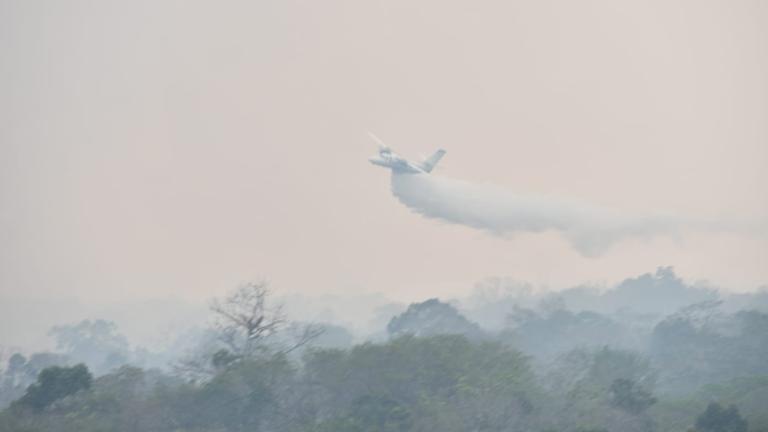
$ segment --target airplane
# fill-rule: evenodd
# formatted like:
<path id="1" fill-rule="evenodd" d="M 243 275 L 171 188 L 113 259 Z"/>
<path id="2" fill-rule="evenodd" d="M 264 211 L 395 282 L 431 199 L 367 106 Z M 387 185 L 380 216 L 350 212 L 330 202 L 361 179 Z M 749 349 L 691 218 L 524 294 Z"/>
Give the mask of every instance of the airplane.
<path id="1" fill-rule="evenodd" d="M 418 174 L 427 174 L 431 172 L 443 156 L 445 155 L 446 151 L 442 149 L 438 149 L 433 155 L 425 159 L 420 163 L 414 163 L 407 160 L 401 156 L 395 153 L 377 137 L 369 132 L 369 136 L 379 145 L 379 154 L 369 159 L 372 164 L 384 167 L 389 168 L 395 173 Z"/>

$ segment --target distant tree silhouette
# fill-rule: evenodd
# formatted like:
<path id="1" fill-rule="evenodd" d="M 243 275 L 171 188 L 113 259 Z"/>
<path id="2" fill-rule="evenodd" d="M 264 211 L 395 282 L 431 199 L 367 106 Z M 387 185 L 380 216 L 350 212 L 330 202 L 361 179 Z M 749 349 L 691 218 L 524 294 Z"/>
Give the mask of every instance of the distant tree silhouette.
<path id="1" fill-rule="evenodd" d="M 405 312 L 391 319 L 387 326 L 387 330 L 390 336 L 395 337 L 406 335 L 425 337 L 443 334 L 460 334 L 472 339 L 478 339 L 484 336 L 483 332 L 477 324 L 466 319 L 454 306 L 434 298 L 423 302 L 411 304 Z"/>
<path id="2" fill-rule="evenodd" d="M 723 408 L 719 403 L 710 403 L 704 412 L 696 419 L 696 432 L 747 432 L 747 422 L 741 416 L 738 410 L 733 404 L 727 408 Z"/>
<path id="3" fill-rule="evenodd" d="M 42 370 L 38 377 L 37 382 L 29 386 L 24 396 L 15 403 L 15 406 L 28 407 L 36 411 L 43 410 L 57 400 L 73 394 L 81 390 L 90 388 L 93 380 L 92 375 L 84 364 L 79 364 L 72 367 L 64 367 L 54 366 Z"/>
<path id="4" fill-rule="evenodd" d="M 649 392 L 640 386 L 632 380 L 620 378 L 613 381 L 610 387 L 611 399 L 612 405 L 625 411 L 634 414 L 640 414 L 646 411 L 652 405 L 656 403 L 656 398 Z"/>

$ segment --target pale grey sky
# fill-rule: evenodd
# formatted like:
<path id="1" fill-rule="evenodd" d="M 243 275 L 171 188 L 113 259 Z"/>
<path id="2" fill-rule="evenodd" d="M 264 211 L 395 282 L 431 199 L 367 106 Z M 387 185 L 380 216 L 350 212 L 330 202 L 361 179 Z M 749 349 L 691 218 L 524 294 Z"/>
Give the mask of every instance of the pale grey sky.
<path id="1" fill-rule="evenodd" d="M 389 194 L 389 173 L 366 162 L 376 149 L 364 132 L 371 129 L 406 157 L 429 153 L 439 146 L 449 150 L 436 174 L 479 182 L 491 182 L 521 193 L 549 195 L 628 211 L 669 212 L 686 217 L 759 223 L 768 219 L 768 3 L 758 0 L 613 1 L 607 0 L 443 1 L 42 1 L 0 0 L 0 294 L 22 297 L 72 296 L 87 302 L 173 296 L 197 301 L 219 294 L 245 280 L 267 277 L 280 292 L 378 292 L 406 300 L 461 293 L 486 276 L 506 276 L 556 288 L 587 282 L 609 282 L 671 264 L 687 279 L 706 279 L 731 290 L 751 290 L 768 282 L 768 239 L 757 231 L 738 233 L 687 233 L 675 238 L 624 242 L 599 258 L 582 257 L 556 234 L 526 234 L 503 240 L 462 226 L 447 225 L 413 214 Z"/>

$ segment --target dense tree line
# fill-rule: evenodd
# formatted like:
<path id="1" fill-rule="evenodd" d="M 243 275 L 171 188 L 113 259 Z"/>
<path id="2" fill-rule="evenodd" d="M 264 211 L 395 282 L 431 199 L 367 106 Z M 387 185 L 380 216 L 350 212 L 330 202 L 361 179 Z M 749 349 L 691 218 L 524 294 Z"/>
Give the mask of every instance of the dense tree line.
<path id="1" fill-rule="evenodd" d="M 262 354 L 230 363 L 203 382 L 192 382 L 171 374 L 125 366 L 93 380 L 84 365 L 46 368 L 19 399 L 0 415 L 0 430 L 7 431 L 395 431 L 532 431 L 646 431 L 673 430 L 679 421 L 681 431 L 692 427 L 701 432 L 747 432 L 747 417 L 752 430 L 766 430 L 759 422 L 759 411 L 745 417 L 724 391 L 716 393 L 726 405 L 706 405 L 702 399 L 688 401 L 696 410 L 683 409 L 668 430 L 663 417 L 654 412 L 658 405 L 669 404 L 658 411 L 666 415 L 680 400 L 659 401 L 653 391 L 653 379 L 650 365 L 636 353 L 608 349 L 572 352 L 557 365 L 550 376 L 536 377 L 528 357 L 498 341 L 471 341 L 460 335 L 440 335 L 428 337 L 403 336 L 382 344 L 362 344 L 349 349 L 307 350 L 299 363 L 280 353 Z M 764 396 L 768 383 L 762 382 Z"/>
<path id="2" fill-rule="evenodd" d="M 539 304 L 516 304 L 510 307 L 502 328 L 484 328 L 466 317 L 458 305 L 432 299 L 412 305 L 388 322 L 389 339 L 355 344 L 342 327 L 292 322 L 271 302 L 267 285 L 251 283 L 211 305 L 216 321 L 198 347 L 164 370 L 137 366 L 136 357 L 112 323 L 92 321 L 54 329 L 62 354 L 12 355 L 0 374 L 0 431 L 167 431 L 184 432 L 249 431 L 330 432 L 385 431 L 698 432 L 768 432 L 768 314 L 755 310 L 730 311 L 710 297 L 660 317 L 649 326 L 646 316 L 634 322 L 610 313 L 569 309 L 563 299 L 549 299 Z M 663 272 L 651 278 L 653 283 L 670 283 L 675 277 Z"/>

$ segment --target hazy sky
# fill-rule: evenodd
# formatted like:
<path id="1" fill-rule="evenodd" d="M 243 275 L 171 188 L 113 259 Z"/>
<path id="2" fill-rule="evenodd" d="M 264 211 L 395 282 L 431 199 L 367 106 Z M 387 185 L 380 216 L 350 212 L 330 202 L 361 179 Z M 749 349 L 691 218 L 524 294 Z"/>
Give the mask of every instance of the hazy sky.
<path id="1" fill-rule="evenodd" d="M 448 225 L 413 214 L 389 193 L 389 172 L 366 162 L 376 149 L 364 132 L 370 129 L 403 155 L 415 157 L 443 146 L 448 152 L 436 174 L 475 182 L 491 182 L 520 193 L 549 195 L 628 211 L 669 212 L 686 217 L 759 223 L 768 217 L 768 2 L 760 0 L 552 1 L 360 1 L 65 1 L 0 0 L 0 294 L 21 297 L 75 297 L 95 302 L 168 296 L 204 300 L 252 278 L 268 278 L 277 290 L 308 293 L 378 291 L 402 300 L 454 294 L 489 276 L 505 276 L 557 288 L 584 282 L 609 282 L 671 264 L 685 279 L 706 279 L 732 290 L 751 290 L 768 283 L 768 240 L 758 229 L 737 233 L 688 233 L 676 238 L 624 242 L 599 258 L 583 258 L 556 234 L 526 234 L 503 240 L 465 227 Z"/>

